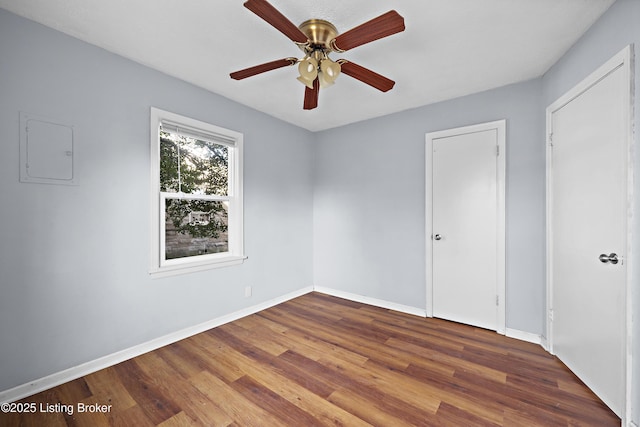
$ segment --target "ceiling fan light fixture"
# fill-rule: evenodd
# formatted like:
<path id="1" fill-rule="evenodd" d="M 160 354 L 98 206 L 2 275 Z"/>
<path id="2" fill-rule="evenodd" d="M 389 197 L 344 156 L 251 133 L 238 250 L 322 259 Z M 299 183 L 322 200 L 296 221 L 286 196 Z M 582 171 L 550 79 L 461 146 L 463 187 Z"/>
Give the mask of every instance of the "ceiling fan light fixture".
<path id="1" fill-rule="evenodd" d="M 326 78 L 327 77 L 322 74 L 324 73 L 320 73 L 318 77 L 319 82 L 320 84 L 320 88 L 324 89 L 325 88 L 332 86 L 335 82 L 335 80 L 331 80 Z"/>
<path id="2" fill-rule="evenodd" d="M 309 80 L 301 76 L 296 79 L 306 86 L 311 89 L 313 89 L 313 83 L 315 79 L 313 80 Z"/>
<path id="3" fill-rule="evenodd" d="M 341 67 L 339 63 L 331 60 L 327 56 L 327 58 L 320 62 L 320 70 L 326 79 L 333 81 L 335 81 L 341 71 Z"/>
<path id="4" fill-rule="evenodd" d="M 327 57 L 320 62 L 320 71 L 318 76 L 319 78 L 321 88 L 325 88 L 330 86 L 334 84 L 337 78 L 340 73 L 341 68 L 339 63 L 333 61 Z"/>
<path id="5" fill-rule="evenodd" d="M 307 86 L 313 89 L 313 82 L 318 76 L 318 63 L 316 59 L 309 57 L 305 57 L 299 62 L 298 69 L 300 75 L 298 78 L 298 80 Z"/>

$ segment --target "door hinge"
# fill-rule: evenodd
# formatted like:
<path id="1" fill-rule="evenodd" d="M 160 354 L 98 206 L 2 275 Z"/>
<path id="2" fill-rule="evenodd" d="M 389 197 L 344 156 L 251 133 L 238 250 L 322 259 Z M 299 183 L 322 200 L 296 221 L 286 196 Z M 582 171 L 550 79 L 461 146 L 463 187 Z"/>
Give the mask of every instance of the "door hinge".
<path id="1" fill-rule="evenodd" d="M 499 156 L 500 154 L 500 146 L 498 146 L 500 145 L 496 146 L 496 155 Z"/>
<path id="2" fill-rule="evenodd" d="M 549 311 L 549 320 L 552 321 L 553 321 L 553 311 L 551 308 Z"/>
<path id="3" fill-rule="evenodd" d="M 554 146 L 553 143 L 553 132 L 550 132 L 548 136 L 549 144 L 552 148 Z"/>
<path id="4" fill-rule="evenodd" d="M 500 296 L 496 295 L 496 306 L 499 306 L 499 297 Z"/>

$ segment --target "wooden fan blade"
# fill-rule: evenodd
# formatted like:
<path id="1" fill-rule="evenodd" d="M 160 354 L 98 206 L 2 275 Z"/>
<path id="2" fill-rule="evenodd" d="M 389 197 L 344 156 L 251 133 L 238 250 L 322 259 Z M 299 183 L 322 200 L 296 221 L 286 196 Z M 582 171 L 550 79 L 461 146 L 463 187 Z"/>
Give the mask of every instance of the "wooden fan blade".
<path id="1" fill-rule="evenodd" d="M 394 9 L 388 12 L 362 24 L 336 37 L 332 43 L 332 47 L 339 51 L 346 51 L 367 43 L 401 32 L 405 30 L 404 19 Z"/>
<path id="2" fill-rule="evenodd" d="M 320 85 L 319 80 L 320 79 L 316 78 L 313 83 L 313 89 L 309 88 L 310 87 L 305 87 L 305 94 L 304 98 L 303 109 L 308 110 L 315 109 L 318 105 L 319 91 Z"/>
<path id="3" fill-rule="evenodd" d="M 349 61 L 341 62 L 341 72 L 363 82 L 383 92 L 386 92 L 393 88 L 395 82 L 381 75 L 361 66 Z"/>
<path id="4" fill-rule="evenodd" d="M 259 74 L 287 66 L 293 65 L 297 62 L 296 58 L 286 58 L 282 59 L 273 61 L 255 66 L 241 70 L 230 73 L 230 76 L 232 79 L 239 80 Z"/>
<path id="5" fill-rule="evenodd" d="M 269 3 L 265 0 L 249 0 L 244 3 L 244 6 L 278 30 L 291 40 L 295 42 L 304 44 L 308 42 L 307 36 L 296 26 Z"/>

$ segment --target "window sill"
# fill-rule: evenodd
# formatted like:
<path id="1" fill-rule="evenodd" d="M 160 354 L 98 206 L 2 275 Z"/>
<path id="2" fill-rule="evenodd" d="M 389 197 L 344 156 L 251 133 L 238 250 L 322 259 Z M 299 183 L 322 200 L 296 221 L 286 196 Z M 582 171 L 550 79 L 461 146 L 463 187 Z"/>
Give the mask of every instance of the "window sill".
<path id="1" fill-rule="evenodd" d="M 149 273 L 152 278 L 159 278 L 191 273 L 220 268 L 242 264 L 249 257 L 245 256 L 228 256 L 217 260 L 198 263 L 193 263 L 182 265 L 165 266 L 157 268 L 157 267 L 150 269 Z"/>

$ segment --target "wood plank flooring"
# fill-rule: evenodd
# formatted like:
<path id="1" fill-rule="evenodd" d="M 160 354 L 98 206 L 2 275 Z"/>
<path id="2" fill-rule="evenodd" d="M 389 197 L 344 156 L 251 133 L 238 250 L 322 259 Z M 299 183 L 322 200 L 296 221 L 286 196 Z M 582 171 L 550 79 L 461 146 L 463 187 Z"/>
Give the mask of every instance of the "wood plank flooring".
<path id="1" fill-rule="evenodd" d="M 537 345 L 504 337 L 493 332 L 437 319 L 426 319 L 361 304 L 317 293 L 311 293 L 24 399 L 20 403 L 36 403 L 36 414 L 0 414 L 0 426 L 11 426 L 304 426 L 620 426 L 620 420 L 560 362 Z M 103 409 L 107 412 L 86 412 L 87 408 Z"/>

